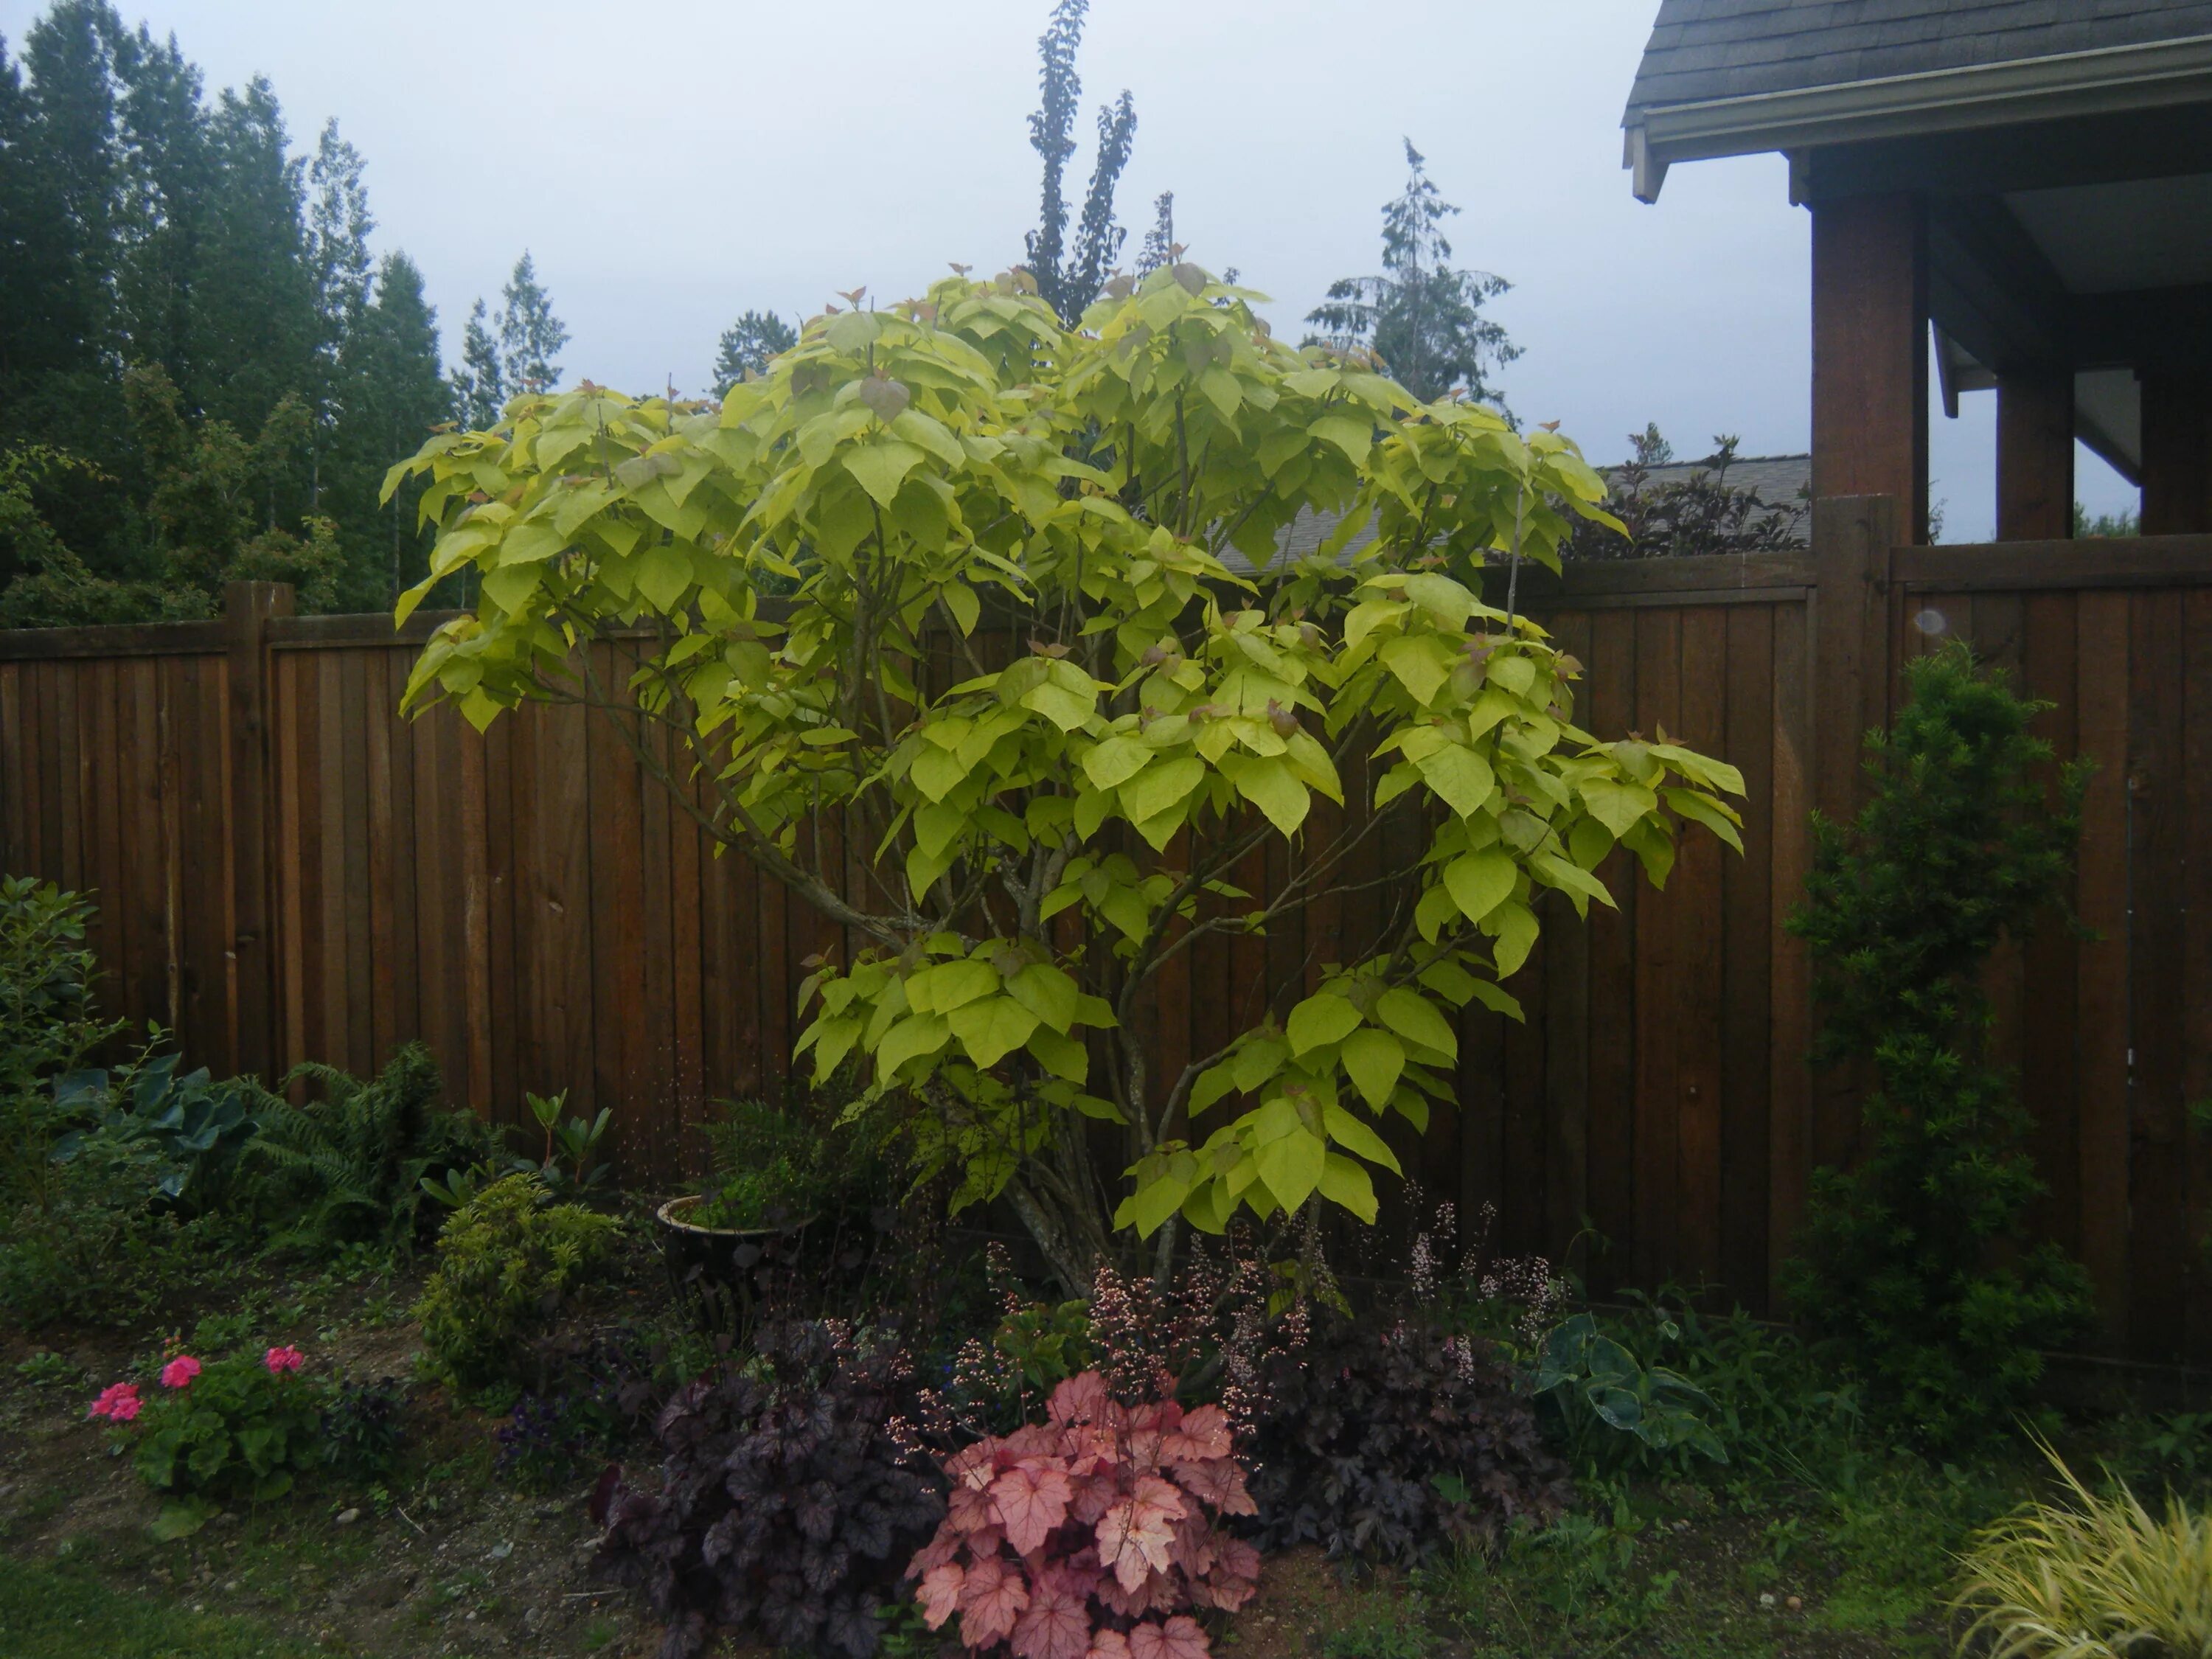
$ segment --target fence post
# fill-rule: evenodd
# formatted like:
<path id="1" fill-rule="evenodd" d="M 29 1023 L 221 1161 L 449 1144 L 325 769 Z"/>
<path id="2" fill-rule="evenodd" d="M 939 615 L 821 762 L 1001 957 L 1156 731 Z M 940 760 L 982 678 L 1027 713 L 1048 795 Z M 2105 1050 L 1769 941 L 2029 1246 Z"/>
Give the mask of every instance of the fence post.
<path id="1" fill-rule="evenodd" d="M 1887 495 L 1816 498 L 1811 522 L 1815 590 L 1809 611 L 1809 755 L 1805 757 L 1803 801 L 1832 821 L 1855 817 L 1862 799 L 1862 744 L 1867 729 L 1887 720 L 1890 664 L 1890 570 L 1896 503 Z M 1779 1304 L 1783 1274 L 1804 1215 L 1813 1168 L 1849 1161 L 1861 1079 L 1844 1066 L 1808 1076 L 1807 1050 L 1818 1024 L 1811 1001 L 1811 975 L 1803 945 L 1781 931 L 1810 863 L 1809 827 L 1802 820 L 1786 825 L 1778 817 L 1774 826 L 1778 872 L 1787 872 L 1775 893 L 1774 1036 L 1769 1176 L 1770 1291 Z"/>
<path id="2" fill-rule="evenodd" d="M 267 628 L 270 618 L 294 615 L 295 592 L 290 584 L 233 580 L 223 586 L 228 661 L 230 838 L 234 880 L 229 951 L 234 983 L 234 1060 L 238 1071 L 273 1080 L 277 1064 L 275 920 L 276 903 L 274 859 L 275 780 L 270 736 L 273 726 Z"/>
<path id="3" fill-rule="evenodd" d="M 1812 545 L 1815 567 L 1816 630 L 1814 647 L 1813 801 L 1820 811 L 1838 822 L 1855 816 L 1863 797 L 1863 740 L 1869 729 L 1887 723 L 1892 667 L 1889 608 L 1891 556 L 1896 532 L 1896 502 L 1889 496 L 1839 496 L 1817 499 L 1813 507 Z"/>

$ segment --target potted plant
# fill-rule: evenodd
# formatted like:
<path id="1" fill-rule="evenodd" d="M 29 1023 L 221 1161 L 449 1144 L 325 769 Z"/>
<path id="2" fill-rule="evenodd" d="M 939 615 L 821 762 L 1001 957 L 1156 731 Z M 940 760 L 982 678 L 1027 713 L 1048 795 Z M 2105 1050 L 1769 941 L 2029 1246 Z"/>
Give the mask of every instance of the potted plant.
<path id="1" fill-rule="evenodd" d="M 713 1176 L 702 1192 L 670 1199 L 655 1213 L 663 1253 L 679 1295 L 698 1303 L 712 1325 L 747 1328 L 763 1279 L 798 1264 L 805 1231 L 836 1198 L 836 1134 L 793 1112 L 758 1101 L 726 1103 L 720 1120 L 708 1127 Z"/>

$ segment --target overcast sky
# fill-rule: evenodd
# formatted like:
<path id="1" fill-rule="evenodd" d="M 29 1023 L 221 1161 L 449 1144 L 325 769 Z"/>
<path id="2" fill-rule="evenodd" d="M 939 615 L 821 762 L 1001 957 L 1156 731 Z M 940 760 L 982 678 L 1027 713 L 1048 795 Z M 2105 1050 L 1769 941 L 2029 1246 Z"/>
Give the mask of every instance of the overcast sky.
<path id="1" fill-rule="evenodd" d="M 472 299 L 491 298 L 526 246 L 572 332 L 562 369 L 629 390 L 703 388 L 720 327 L 748 306 L 804 315 L 856 284 L 886 300 L 918 292 L 953 259 L 993 271 L 1014 261 L 1036 212 L 1036 159 L 1025 143 L 1047 0 L 757 4 L 749 0 L 544 0 L 517 9 L 410 0 L 117 0 L 125 17 L 173 33 L 215 88 L 267 74 L 303 149 L 329 116 L 365 155 L 380 248 L 404 247 L 423 268 L 452 353 Z M 1402 183 L 1401 134 L 1427 155 L 1431 178 L 1463 210 L 1451 233 L 1458 258 L 1513 282 L 1493 311 L 1525 351 L 1502 384 L 1524 420 L 1559 419 L 1595 461 L 1618 459 L 1628 432 L 1656 420 L 1685 457 L 1734 432 L 1747 454 L 1802 451 L 1808 441 L 1808 228 L 1776 155 L 1678 167 L 1656 208 L 1632 200 L 1617 125 L 1656 0 L 1403 0 L 1386 11 L 1350 0 L 1095 0 L 1081 62 L 1088 110 L 1127 87 L 1139 124 L 1120 202 L 1134 250 L 1158 191 L 1172 188 L 1188 257 L 1269 293 L 1277 332 L 1293 332 L 1332 277 L 1375 267 L 1381 205 Z M 1960 421 L 1936 419 L 1932 472 L 1950 541 L 1992 533 L 1994 404 L 1986 392 L 1966 397 Z M 2078 491 L 2096 511 L 2134 505 L 2133 492 L 2083 451 Z M 0 0 L 0 29 L 14 45 L 41 5 Z"/>

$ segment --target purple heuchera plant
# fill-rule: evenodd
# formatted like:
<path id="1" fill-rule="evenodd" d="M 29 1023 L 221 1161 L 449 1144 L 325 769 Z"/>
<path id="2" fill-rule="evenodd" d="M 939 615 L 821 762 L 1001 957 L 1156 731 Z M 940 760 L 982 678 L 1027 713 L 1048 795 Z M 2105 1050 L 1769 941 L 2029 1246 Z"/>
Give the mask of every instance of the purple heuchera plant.
<path id="1" fill-rule="evenodd" d="M 652 1491 L 617 1480 L 594 1503 L 605 1528 L 594 1566 L 605 1576 L 640 1589 L 667 1626 L 661 1659 L 696 1659 L 718 1631 L 752 1627 L 778 1647 L 868 1658 L 878 1644 L 875 1608 L 888 1596 L 915 1547 L 928 1537 L 945 1511 L 939 1478 L 927 1462 L 906 1450 L 886 1428 L 908 1389 L 905 1359 L 893 1334 L 821 1321 L 767 1329 L 757 1341 L 761 1363 L 745 1373 L 691 1382 L 662 1410 L 653 1431 L 665 1458 L 661 1486 Z"/>

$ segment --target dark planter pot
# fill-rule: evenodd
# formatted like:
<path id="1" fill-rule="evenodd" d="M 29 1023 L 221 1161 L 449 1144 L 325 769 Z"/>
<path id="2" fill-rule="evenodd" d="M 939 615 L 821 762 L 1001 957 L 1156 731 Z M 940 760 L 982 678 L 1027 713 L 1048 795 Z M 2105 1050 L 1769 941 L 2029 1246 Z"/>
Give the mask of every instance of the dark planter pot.
<path id="1" fill-rule="evenodd" d="M 696 1194 L 667 1200 L 655 1213 L 655 1231 L 672 1287 L 708 1330 L 742 1338 L 750 1335 L 774 1279 L 799 1269 L 811 1217 L 779 1228 L 736 1229 L 702 1225 L 685 1218 L 706 1201 Z"/>

